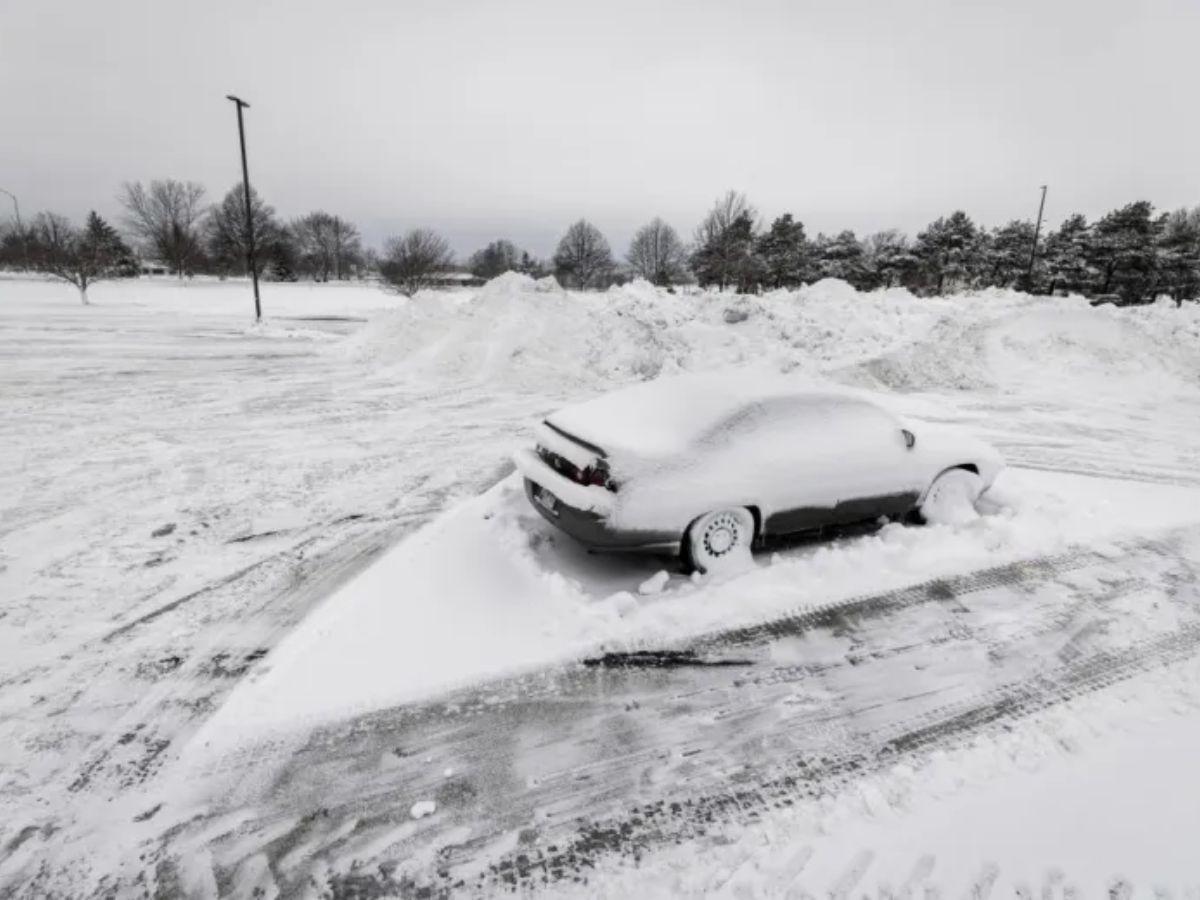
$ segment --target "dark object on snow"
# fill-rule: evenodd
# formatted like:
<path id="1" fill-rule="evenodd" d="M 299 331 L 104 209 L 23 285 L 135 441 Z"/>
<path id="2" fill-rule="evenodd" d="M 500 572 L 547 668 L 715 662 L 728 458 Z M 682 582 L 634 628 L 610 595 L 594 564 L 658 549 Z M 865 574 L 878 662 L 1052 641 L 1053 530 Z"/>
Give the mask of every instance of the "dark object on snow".
<path id="1" fill-rule="evenodd" d="M 176 524 L 172 522 L 173 523 L 168 523 L 154 530 L 151 534 L 152 537 L 156 538 L 168 536 L 176 530 Z"/>
<path id="2" fill-rule="evenodd" d="M 587 667 L 623 668 L 658 668 L 754 666 L 753 661 L 745 659 L 701 658 L 693 650 L 663 650 L 654 651 L 610 652 L 598 657 L 587 658 L 581 661 Z"/>

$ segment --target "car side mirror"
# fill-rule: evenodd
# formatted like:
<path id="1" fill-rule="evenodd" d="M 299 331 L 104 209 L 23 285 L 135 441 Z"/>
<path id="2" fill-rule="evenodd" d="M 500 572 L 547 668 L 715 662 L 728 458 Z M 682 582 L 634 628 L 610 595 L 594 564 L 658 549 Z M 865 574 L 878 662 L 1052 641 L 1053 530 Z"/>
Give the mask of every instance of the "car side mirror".
<path id="1" fill-rule="evenodd" d="M 916 437 L 914 433 L 906 429 L 902 429 L 901 432 L 904 438 L 906 448 L 911 450 L 915 445 L 916 441 Z"/>

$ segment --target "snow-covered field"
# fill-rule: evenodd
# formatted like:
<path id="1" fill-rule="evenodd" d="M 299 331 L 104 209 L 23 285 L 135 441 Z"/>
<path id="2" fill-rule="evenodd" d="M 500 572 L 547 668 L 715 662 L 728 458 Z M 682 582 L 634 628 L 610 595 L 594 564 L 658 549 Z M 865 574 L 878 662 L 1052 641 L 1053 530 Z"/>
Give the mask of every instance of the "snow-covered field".
<path id="1" fill-rule="evenodd" d="M 600 893 L 852 894 L 993 886 L 1106 889 L 1120 876 L 1140 892 L 1200 885 L 1191 850 L 1200 785 L 1189 770 L 1200 722 L 1195 633 L 1200 621 L 1200 308 L 1120 309 L 999 292 L 921 300 L 899 290 L 859 294 L 838 281 L 757 298 L 665 293 L 644 284 L 584 295 L 510 274 L 473 293 L 422 294 L 410 302 L 369 285 L 265 285 L 265 324 L 251 325 L 246 284 L 151 281 L 97 285 L 87 309 L 62 285 L 0 279 L 0 738 L 0 894 L 292 893 L 379 895 L 416 889 L 515 886 Z M 508 459 L 541 416 L 572 400 L 664 373 L 749 368 L 873 390 L 915 422 L 962 425 L 996 444 L 1010 461 L 982 517 L 960 526 L 901 527 L 768 553 L 736 578 L 687 580 L 663 560 L 589 557 L 528 510 Z M 555 835 L 657 800 L 693 804 L 729 785 L 768 785 L 798 752 L 873 754 L 875 737 L 977 698 L 1009 705 L 887 765 L 879 757 L 806 793 L 661 840 L 597 842 L 554 877 L 507 879 L 505 857 L 548 853 Z M 741 669 L 663 670 L 577 683 L 581 659 L 640 650 L 722 648 L 759 629 L 745 653 L 775 674 L 736 700 Z M 921 585 L 950 584 L 941 600 L 887 613 L 886 628 L 852 618 Z M 592 766 L 610 772 L 581 793 L 549 787 L 553 771 L 585 783 Z M 691 696 L 713 697 L 706 719 L 677 718 Z M 745 723 L 732 713 L 751 695 L 762 717 Z M 613 765 L 645 757 L 641 780 Z M 806 623 L 786 640 L 773 631 L 781 621 Z"/>

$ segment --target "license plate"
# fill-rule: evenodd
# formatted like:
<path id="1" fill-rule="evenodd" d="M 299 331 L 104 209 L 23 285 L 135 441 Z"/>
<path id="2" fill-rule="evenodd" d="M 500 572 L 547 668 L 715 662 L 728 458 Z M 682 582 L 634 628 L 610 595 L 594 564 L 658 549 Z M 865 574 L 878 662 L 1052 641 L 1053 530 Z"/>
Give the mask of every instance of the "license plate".
<path id="1" fill-rule="evenodd" d="M 547 510 L 553 513 L 557 513 L 558 500 L 556 496 L 544 488 L 535 485 L 533 492 L 533 496 L 536 502 Z"/>

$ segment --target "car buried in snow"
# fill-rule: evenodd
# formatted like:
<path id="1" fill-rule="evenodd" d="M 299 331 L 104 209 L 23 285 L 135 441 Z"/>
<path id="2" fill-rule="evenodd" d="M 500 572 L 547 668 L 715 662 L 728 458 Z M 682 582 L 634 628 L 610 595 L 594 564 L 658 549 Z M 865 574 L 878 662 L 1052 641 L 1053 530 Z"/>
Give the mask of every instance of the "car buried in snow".
<path id="1" fill-rule="evenodd" d="M 721 374 L 676 376 L 636 385 L 555 412 L 536 427 L 537 447 L 516 452 L 514 459 L 530 502 L 544 518 L 592 550 L 649 552 L 682 556 L 685 568 L 705 572 L 738 564 L 769 539 L 880 519 L 917 521 L 952 519 L 971 509 L 1004 466 L 999 453 L 987 443 L 948 429 L 911 426 L 860 393 L 803 389 L 784 378 Z"/>

